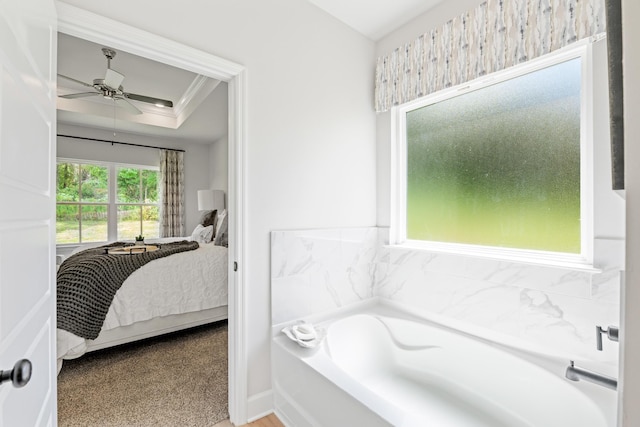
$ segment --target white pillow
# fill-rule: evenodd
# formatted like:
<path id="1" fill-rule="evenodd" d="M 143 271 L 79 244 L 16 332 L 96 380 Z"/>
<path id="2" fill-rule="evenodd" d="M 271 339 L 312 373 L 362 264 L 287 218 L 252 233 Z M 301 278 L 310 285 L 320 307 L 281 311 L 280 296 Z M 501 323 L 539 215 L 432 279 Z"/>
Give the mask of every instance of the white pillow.
<path id="1" fill-rule="evenodd" d="M 216 231 L 214 241 L 214 245 L 221 246 L 227 246 L 228 237 L 227 239 L 228 223 L 227 212 L 225 208 L 221 213 L 218 214 Z"/>
<path id="2" fill-rule="evenodd" d="M 213 225 L 205 227 L 200 224 L 198 224 L 194 230 L 191 236 L 191 240 L 201 243 L 210 243 L 213 235 Z"/>

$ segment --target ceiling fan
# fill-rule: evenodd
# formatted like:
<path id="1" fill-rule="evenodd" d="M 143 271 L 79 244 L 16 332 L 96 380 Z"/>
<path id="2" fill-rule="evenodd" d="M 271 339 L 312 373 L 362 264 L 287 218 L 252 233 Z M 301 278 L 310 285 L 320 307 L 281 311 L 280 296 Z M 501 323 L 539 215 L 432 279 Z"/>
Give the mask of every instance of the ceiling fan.
<path id="1" fill-rule="evenodd" d="M 158 107 L 165 107 L 169 108 L 173 107 L 173 101 L 125 92 L 122 85 L 125 76 L 110 68 L 111 60 L 116 56 L 116 51 L 109 48 L 102 48 L 102 52 L 107 59 L 107 69 L 104 79 L 94 79 L 92 84 L 86 83 L 76 79 L 60 74 L 58 76 L 65 79 L 87 87 L 91 87 L 95 91 L 69 94 L 60 96 L 61 98 L 72 99 L 87 97 L 99 95 L 107 99 L 112 99 L 119 105 L 123 107 L 133 114 L 142 114 L 142 111 L 137 108 L 130 100 L 148 103 L 152 104 Z"/>

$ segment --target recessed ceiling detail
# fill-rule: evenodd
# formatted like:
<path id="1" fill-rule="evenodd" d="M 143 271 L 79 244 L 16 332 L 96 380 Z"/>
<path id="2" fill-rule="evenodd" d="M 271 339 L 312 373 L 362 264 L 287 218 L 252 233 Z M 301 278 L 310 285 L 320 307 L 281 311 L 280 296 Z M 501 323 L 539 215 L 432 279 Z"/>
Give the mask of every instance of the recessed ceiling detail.
<path id="1" fill-rule="evenodd" d="M 174 129 L 178 129 L 198 107 L 213 91 L 221 82 L 199 75 L 195 75 L 193 82 L 187 87 L 179 102 L 169 108 L 158 106 L 154 104 L 137 104 L 134 111 L 130 108 L 120 108 L 121 103 L 119 99 L 109 98 L 102 96 L 75 98 L 67 98 L 67 96 L 77 94 L 77 89 L 72 88 L 73 84 L 66 84 L 67 87 L 62 86 L 67 79 L 59 76 L 58 83 L 58 90 L 57 109 L 59 110 L 104 117 L 118 121 L 125 121 Z"/>
<path id="2" fill-rule="evenodd" d="M 64 34 L 58 34 L 58 62 L 57 97 L 58 120 L 63 123 L 109 129 L 114 127 L 136 133 L 158 135 L 159 131 L 153 131 L 149 126 L 174 130 L 169 135 L 180 136 L 183 127 L 188 124 L 190 129 L 224 125 L 225 129 L 217 129 L 209 133 L 212 137 L 226 135 L 226 82 L 223 89 L 225 93 L 213 96 L 213 92 L 220 86 L 220 81 L 133 55 L 122 51 L 115 51 L 109 48 Z M 201 107 L 210 108 L 212 115 L 222 110 L 225 116 L 219 120 L 209 116 L 208 124 L 202 117 Z M 190 139 L 194 132 L 189 132 L 185 139 Z"/>

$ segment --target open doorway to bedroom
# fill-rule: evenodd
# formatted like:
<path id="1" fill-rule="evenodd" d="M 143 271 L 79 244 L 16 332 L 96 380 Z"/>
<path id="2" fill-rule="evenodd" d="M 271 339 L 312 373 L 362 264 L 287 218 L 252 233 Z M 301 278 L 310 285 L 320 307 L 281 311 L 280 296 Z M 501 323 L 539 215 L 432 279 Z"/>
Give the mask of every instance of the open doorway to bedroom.
<path id="1" fill-rule="evenodd" d="M 57 133 L 58 183 L 56 244 L 65 252 L 78 246 L 117 240 L 131 240 L 140 235 L 148 238 L 191 235 L 208 207 L 199 205 L 198 191 L 207 189 L 218 190 L 221 197 L 217 210 L 224 209 L 228 188 L 228 83 L 199 74 L 151 60 L 120 50 L 108 49 L 109 61 L 104 55 L 105 46 L 60 32 L 58 38 Z M 183 177 L 183 230 L 159 230 L 160 194 L 160 152 L 164 149 L 182 156 L 183 167 L 179 172 Z M 103 87 L 114 72 L 118 74 L 119 93 L 104 95 Z M 154 101 L 174 104 L 168 108 Z M 144 101 L 138 101 L 136 96 L 144 97 Z"/>
<path id="2" fill-rule="evenodd" d="M 238 219 L 242 217 L 242 170 L 236 165 L 242 165 L 243 129 L 243 105 L 242 94 L 244 87 L 243 68 L 195 50 L 174 44 L 171 56 L 165 53 L 168 41 L 124 26 L 118 31 L 101 31 L 106 25 L 97 16 L 91 31 L 86 29 L 87 17 L 78 17 L 77 11 L 67 13 L 64 9 L 60 11 L 60 40 L 72 37 L 101 46 L 107 46 L 117 50 L 121 57 L 129 54 L 140 56 L 144 59 L 158 61 L 208 79 L 215 79 L 221 81 L 210 95 L 215 97 L 220 88 L 227 89 L 224 110 L 230 114 L 223 121 L 230 124 L 225 135 L 210 142 L 206 149 L 202 148 L 203 143 L 172 137 L 173 141 L 181 141 L 169 148 L 187 144 L 186 153 L 193 152 L 198 173 L 191 174 L 190 187 L 186 193 L 186 233 L 191 234 L 203 214 L 197 210 L 197 189 L 224 189 L 226 194 L 226 207 L 229 213 L 227 274 L 228 278 L 229 336 L 225 351 L 228 347 L 229 411 L 232 420 L 243 421 L 244 402 L 234 396 L 245 396 L 243 388 L 236 385 L 243 384 L 244 370 L 237 361 L 243 353 L 241 329 L 236 323 L 235 314 L 242 310 L 242 304 L 238 296 L 242 294 L 242 268 L 238 270 L 237 266 L 240 261 L 242 225 Z M 109 118 L 91 118 L 103 126 L 71 123 L 66 113 L 60 114 L 58 134 L 80 132 L 84 138 L 89 133 L 97 134 L 101 140 L 118 140 L 117 136 L 145 142 L 151 137 L 155 142 L 164 140 L 157 135 L 148 137 L 133 128 L 125 129 L 129 125 L 117 120 L 117 109 L 108 126 L 104 126 Z M 72 156 L 80 159 L 95 156 L 95 152 L 113 148 L 110 144 L 92 141 L 79 144 L 78 149 L 80 153 Z M 114 150 L 101 161 L 116 163 L 124 163 L 119 158 L 113 158 Z M 72 143 L 64 137 L 58 137 L 61 150 Z M 207 169 L 207 180 L 202 178 L 203 161 Z M 91 77 L 69 76 L 83 82 Z M 145 156 L 136 152 L 131 158 L 139 159 Z M 110 68 L 117 70 L 117 63 L 114 58 Z M 129 73 L 125 83 L 129 85 L 133 73 Z M 126 149 L 147 150 L 142 147 L 126 147 Z M 63 63 L 59 58 L 58 71 L 62 71 Z M 101 106 L 93 105 L 91 111 L 98 111 Z M 107 67 L 103 62 L 101 70 L 104 74 Z M 122 86 L 134 92 L 133 86 Z M 117 137 L 112 137 L 114 126 Z M 94 78 L 100 78 L 97 70 Z M 164 145 L 156 143 L 143 145 Z M 222 172 L 224 164 L 228 167 Z M 135 164 L 144 163 L 136 160 Z M 189 182 L 189 175 L 184 179 Z"/>

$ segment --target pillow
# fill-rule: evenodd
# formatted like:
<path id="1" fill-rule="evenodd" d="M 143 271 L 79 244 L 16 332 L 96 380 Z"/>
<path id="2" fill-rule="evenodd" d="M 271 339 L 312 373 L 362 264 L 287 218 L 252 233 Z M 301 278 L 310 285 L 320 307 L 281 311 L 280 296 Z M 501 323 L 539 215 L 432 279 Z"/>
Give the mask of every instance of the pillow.
<path id="1" fill-rule="evenodd" d="M 200 223 L 204 226 L 202 227 L 213 226 L 214 231 L 217 227 L 217 210 L 213 210 L 204 214 Z"/>
<path id="2" fill-rule="evenodd" d="M 212 225 L 205 227 L 201 224 L 198 224 L 194 230 L 191 236 L 192 240 L 201 243 L 208 243 L 211 241 L 213 234 L 213 227 Z"/>
<path id="3" fill-rule="evenodd" d="M 216 233 L 215 231 L 214 245 L 223 246 L 227 246 L 228 242 L 227 234 L 228 228 L 228 220 L 226 208 L 218 215 Z"/>

